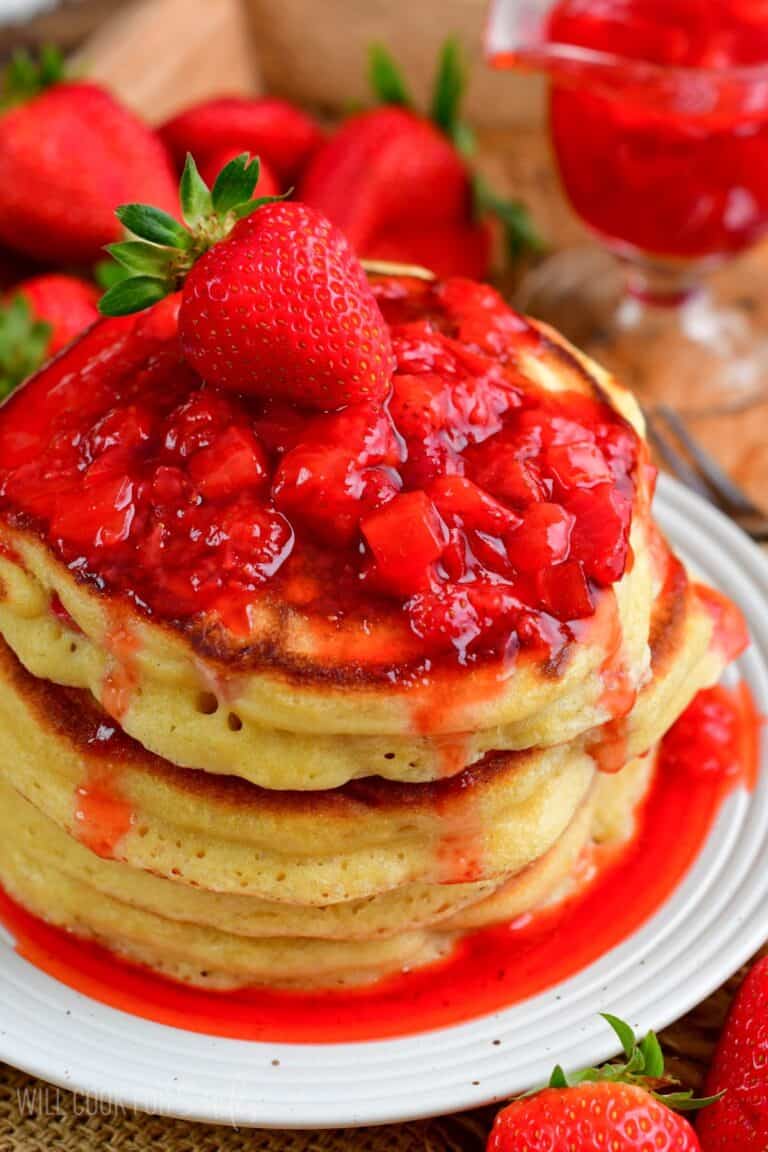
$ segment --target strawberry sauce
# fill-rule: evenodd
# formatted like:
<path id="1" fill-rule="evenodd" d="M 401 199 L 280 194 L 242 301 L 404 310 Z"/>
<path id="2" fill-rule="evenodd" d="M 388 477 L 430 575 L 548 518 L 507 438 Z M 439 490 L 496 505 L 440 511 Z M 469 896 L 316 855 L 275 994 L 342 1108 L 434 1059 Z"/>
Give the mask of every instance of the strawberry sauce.
<path id="1" fill-rule="evenodd" d="M 114 769 L 91 769 L 88 781 L 77 788 L 75 794 L 75 836 L 82 844 L 102 859 L 114 859 L 117 847 L 124 836 L 129 832 L 135 821 L 135 816 L 130 805 L 120 793 L 114 778 Z"/>
<path id="2" fill-rule="evenodd" d="M 556 155 L 567 194 L 580 216 L 609 242 L 668 257 L 699 258 L 734 253 L 754 243 L 768 227 L 768 104 L 765 93 L 768 35 L 764 6 L 758 2 L 723 2 L 719 0 L 561 0 L 553 8 L 546 34 L 550 44 L 571 46 L 601 54 L 603 64 L 552 61 L 551 126 Z M 736 69 L 749 67 L 754 71 L 740 74 Z"/>
<path id="3" fill-rule="evenodd" d="M 182 359 L 177 327 L 178 300 L 172 298 L 135 317 L 100 321 L 0 409 L 0 521 L 36 533 L 78 579 L 163 620 L 198 628 L 219 623 L 247 640 L 255 608 L 287 605 L 313 622 L 324 663 L 361 664 L 406 686 L 408 667 L 423 673 L 437 662 L 509 664 L 521 651 L 548 662 L 574 639 L 573 622 L 589 619 L 631 561 L 629 530 L 642 450 L 636 432 L 594 391 L 543 392 L 522 370 L 521 353 L 560 355 L 490 288 L 458 279 L 439 284 L 386 280 L 374 285 L 394 349 L 396 368 L 388 395 L 324 413 L 301 408 L 281 397 L 240 396 L 204 383 Z M 568 370 L 584 378 L 575 360 Z"/>
<path id="4" fill-rule="evenodd" d="M 197 991 L 171 982 L 117 959 L 104 949 L 46 925 L 0 893 L 0 918 L 15 938 L 18 952 L 38 968 L 94 999 L 134 1015 L 189 1031 L 250 1040 L 304 1043 L 335 1043 L 407 1035 L 462 1022 L 509 1006 L 565 980 L 626 939 L 666 902 L 698 856 L 725 797 L 736 787 L 753 787 L 758 771 L 758 738 L 761 721 L 745 684 L 733 690 L 719 687 L 700 693 L 663 742 L 652 788 L 639 813 L 634 838 L 620 849 L 592 849 L 579 868 L 585 883 L 573 896 L 555 906 L 504 925 L 472 933 L 460 941 L 449 956 L 436 964 L 361 988 L 306 994 L 255 989 L 227 994 Z"/>

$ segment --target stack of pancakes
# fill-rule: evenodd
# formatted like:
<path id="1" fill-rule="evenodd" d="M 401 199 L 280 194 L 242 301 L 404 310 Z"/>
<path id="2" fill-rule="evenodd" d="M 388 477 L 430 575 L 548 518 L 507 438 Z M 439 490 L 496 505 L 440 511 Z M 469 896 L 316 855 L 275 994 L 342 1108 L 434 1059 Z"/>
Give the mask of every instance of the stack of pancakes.
<path id="1" fill-rule="evenodd" d="M 656 744 L 699 689 L 716 681 L 726 662 L 709 596 L 697 588 L 660 538 L 650 516 L 652 469 L 639 469 L 631 535 L 632 563 L 565 648 L 550 659 L 512 661 L 507 667 L 441 667 L 409 677 L 408 653 L 393 650 L 382 664 L 382 641 L 352 621 L 311 619 L 298 606 L 270 601 L 253 612 L 247 642 L 206 617 L 180 622 L 161 620 L 64 565 L 42 531 L 3 510 L 0 515 L 0 882 L 25 908 L 57 925 L 105 944 L 116 953 L 187 983 L 223 988 L 262 984 L 310 987 L 368 980 L 438 958 L 465 931 L 524 914 L 569 891 L 589 843 L 625 839 L 652 779 Z M 632 397 L 548 330 L 540 347 L 521 353 L 521 371 L 542 388 L 576 390 L 608 400 L 642 434 L 642 419 Z"/>

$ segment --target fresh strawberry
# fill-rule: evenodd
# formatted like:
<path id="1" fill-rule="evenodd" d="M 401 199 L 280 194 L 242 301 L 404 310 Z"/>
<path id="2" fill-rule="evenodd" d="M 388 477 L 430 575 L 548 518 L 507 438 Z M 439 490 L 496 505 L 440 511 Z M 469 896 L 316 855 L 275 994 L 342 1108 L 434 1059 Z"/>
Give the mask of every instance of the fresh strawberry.
<path id="1" fill-rule="evenodd" d="M 45 55 L 31 83 L 28 62 L 23 70 L 19 59 L 5 73 L 4 110 L 0 116 L 0 240 L 9 247 L 50 263 L 85 265 L 96 261 L 105 245 L 118 239 L 122 231 L 114 213 L 119 203 L 146 199 L 170 211 L 176 203 L 172 165 L 164 146 L 148 126 L 101 87 L 87 82 L 64 82 L 59 59 Z"/>
<path id="2" fill-rule="evenodd" d="M 118 212 L 121 220 L 138 239 L 109 247 L 111 253 L 132 275 L 109 290 L 100 304 L 103 313 L 117 315 L 142 309 L 182 284 L 179 324 L 180 339 L 187 362 L 204 380 L 234 391 L 278 398 L 306 407 L 330 411 L 364 400 L 383 400 L 395 365 L 388 330 L 362 269 L 343 234 L 317 212 L 301 204 L 251 198 L 259 176 L 259 163 L 243 155 L 224 167 L 211 192 L 190 156 L 180 183 L 185 228 L 164 212 L 141 205 L 127 205 Z"/>
<path id="3" fill-rule="evenodd" d="M 506 221 L 506 231 L 518 249 L 538 244 L 522 207 L 492 195 L 470 166 L 466 157 L 471 148 L 471 135 L 459 118 L 459 106 L 465 83 L 458 45 L 450 39 L 444 46 L 435 81 L 429 118 L 417 112 L 395 63 L 381 46 L 372 48 L 370 66 L 372 88 L 383 106 L 351 117 L 315 155 L 300 185 L 300 198 L 321 211 L 346 232 L 356 249 L 366 258 L 422 265 L 442 276 L 461 275 L 483 278 L 488 274 L 493 239 L 485 217 L 496 214 Z"/>
<path id="4" fill-rule="evenodd" d="M 0 306 L 0 398 L 6 396 L 20 383 L 40 367 L 44 361 L 57 352 L 98 318 L 98 290 L 93 286 L 71 276 L 50 274 L 31 278 L 18 284 Z"/>
<path id="5" fill-rule="evenodd" d="M 399 226 L 467 226 L 470 217 L 471 193 L 466 164 L 449 141 L 433 123 L 405 108 L 385 107 L 352 116 L 314 157 L 300 185 L 298 198 L 325 214 L 344 231 L 355 248 L 366 256 L 375 250 L 378 235 L 392 232 Z"/>
<path id="6" fill-rule="evenodd" d="M 723 1093 L 722 1097 L 699 1117 L 697 1127 L 702 1149 L 706 1152 L 764 1152 L 768 1147 L 768 956 L 752 968 L 738 993 L 719 1043 L 707 1082 L 707 1091 L 712 1094 Z"/>
<path id="7" fill-rule="evenodd" d="M 617 1018 L 605 1015 L 620 1039 L 626 1056 L 626 1063 L 585 1070 L 568 1077 L 558 1065 L 546 1089 L 520 1097 L 497 1115 L 487 1146 L 487 1152 L 600 1152 L 701 1152 L 701 1147 L 691 1124 L 675 1111 L 690 1111 L 709 1105 L 712 1100 L 694 1100 L 690 1091 L 661 1095 L 657 1091 L 675 1082 L 664 1078 L 664 1061 L 658 1041 L 652 1032 L 637 1044 L 630 1028 Z M 732 1152 L 742 1152 L 742 1145 L 728 1145 Z"/>
<path id="8" fill-rule="evenodd" d="M 61 274 L 47 274 L 31 278 L 18 284 L 11 295 L 12 299 L 21 296 L 28 304 L 33 317 L 48 324 L 51 330 L 46 354 L 50 356 L 57 352 L 98 318 L 98 302 L 100 294 L 97 286 L 77 278 Z"/>
<path id="9" fill-rule="evenodd" d="M 230 162 L 243 153 L 242 149 L 235 147 L 225 147 L 206 156 L 199 166 L 200 175 L 212 187 L 220 171 Z M 277 177 L 266 161 L 261 159 L 259 177 L 253 194 L 253 198 L 270 197 L 275 197 L 279 195 L 281 190 Z"/>
<path id="10" fill-rule="evenodd" d="M 160 127 L 159 132 L 181 170 L 189 152 L 195 157 L 202 170 L 210 170 L 208 161 L 229 151 L 228 159 L 244 150 L 261 157 L 263 163 L 286 185 L 292 185 L 322 141 L 322 134 L 316 122 L 304 112 L 285 100 L 276 98 L 250 98 L 242 96 L 220 96 L 191 106 L 176 115 Z"/>

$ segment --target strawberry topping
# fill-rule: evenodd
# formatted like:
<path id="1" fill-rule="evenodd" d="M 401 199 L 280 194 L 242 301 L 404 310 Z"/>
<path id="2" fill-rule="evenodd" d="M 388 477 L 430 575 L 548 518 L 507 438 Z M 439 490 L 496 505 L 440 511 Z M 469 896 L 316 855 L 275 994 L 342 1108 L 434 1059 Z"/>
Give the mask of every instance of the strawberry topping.
<path id="1" fill-rule="evenodd" d="M 521 372 L 520 351 L 536 356 L 541 337 L 490 290 L 459 279 L 440 285 L 380 277 L 372 286 L 395 355 L 395 373 L 385 394 L 356 399 L 338 412 L 320 413 L 286 396 L 239 395 L 199 376 L 184 356 L 177 326 L 178 296 L 134 317 L 103 320 L 12 397 L 0 413 L 0 513 L 10 523 L 33 528 L 80 578 L 132 598 L 146 611 L 182 621 L 207 612 L 230 620 L 229 605 L 271 596 L 325 617 L 383 618 L 410 629 L 426 656 L 466 662 L 532 651 L 545 654 L 568 640 L 570 621 L 592 616 L 602 589 L 620 579 L 626 567 L 639 440 L 627 423 L 601 400 L 572 392 L 545 392 Z"/>

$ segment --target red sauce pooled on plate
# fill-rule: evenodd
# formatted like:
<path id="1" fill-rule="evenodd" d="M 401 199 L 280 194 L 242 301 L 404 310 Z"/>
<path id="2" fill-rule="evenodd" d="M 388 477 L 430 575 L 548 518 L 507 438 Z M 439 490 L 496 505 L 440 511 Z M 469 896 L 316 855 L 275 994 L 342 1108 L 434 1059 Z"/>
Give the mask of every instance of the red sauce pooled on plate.
<path id="1" fill-rule="evenodd" d="M 442 962 L 362 988 L 307 994 L 256 989 L 231 993 L 206 993 L 178 985 L 116 959 L 109 952 L 42 923 L 0 892 L 0 918 L 16 940 L 17 951 L 34 965 L 93 999 L 137 1016 L 190 1031 L 249 1040 L 304 1043 L 339 1043 L 412 1034 L 469 1020 L 514 1004 L 570 977 L 627 938 L 663 905 L 698 856 L 726 795 L 738 786 L 751 787 L 756 780 L 759 719 L 745 684 L 733 690 L 720 687 L 700 693 L 663 742 L 653 787 L 638 816 L 636 832 L 630 843 L 618 849 L 594 849 L 585 886 L 565 902 L 508 924 L 469 934 Z"/>

